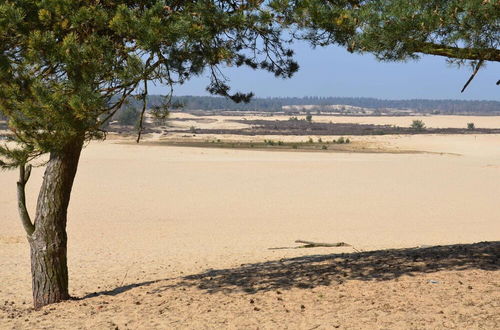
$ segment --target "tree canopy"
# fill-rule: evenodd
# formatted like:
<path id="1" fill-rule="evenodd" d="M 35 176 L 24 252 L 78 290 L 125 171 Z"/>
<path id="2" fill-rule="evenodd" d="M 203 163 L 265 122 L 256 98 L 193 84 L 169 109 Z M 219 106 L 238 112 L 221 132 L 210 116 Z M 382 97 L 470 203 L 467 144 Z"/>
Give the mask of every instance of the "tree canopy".
<path id="1" fill-rule="evenodd" d="M 345 47 L 352 52 L 371 52 L 380 60 L 404 60 L 416 58 L 421 54 L 439 55 L 453 60 L 500 61 L 500 2 L 493 0 L 418 0 L 413 1 L 397 0 L 305 0 L 303 1 L 292 1 L 293 5 L 285 13 L 289 23 L 297 23 L 299 27 L 307 30 L 305 37 L 317 45 L 338 44 Z"/>
<path id="2" fill-rule="evenodd" d="M 208 71 L 212 82 L 207 88 L 211 93 L 229 97 L 235 101 L 247 101 L 252 94 L 231 93 L 219 65 L 239 66 L 244 65 L 269 71 L 280 77 L 288 77 L 298 69 L 292 58 L 293 53 L 281 39 L 281 30 L 274 20 L 274 15 L 262 5 L 262 1 L 176 1 L 154 0 L 124 1 L 98 0 L 21 0 L 0 2 L 0 112 L 8 118 L 8 126 L 15 134 L 15 141 L 20 148 L 16 153 L 4 146 L 0 150 L 5 166 L 17 166 L 41 154 L 61 149 L 66 141 L 78 136 L 86 140 L 103 137 L 102 125 L 124 102 L 126 97 L 139 90 L 139 95 L 147 95 L 147 84 L 152 81 L 170 85 L 181 84 L 194 75 Z"/>

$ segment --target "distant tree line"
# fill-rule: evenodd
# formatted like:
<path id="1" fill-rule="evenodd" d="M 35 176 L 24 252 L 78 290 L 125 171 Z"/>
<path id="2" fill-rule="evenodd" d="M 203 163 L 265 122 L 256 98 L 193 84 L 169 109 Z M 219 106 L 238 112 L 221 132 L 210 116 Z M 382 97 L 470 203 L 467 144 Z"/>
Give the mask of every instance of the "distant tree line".
<path id="1" fill-rule="evenodd" d="M 489 115 L 500 114 L 500 101 L 435 100 L 423 99 L 399 100 L 386 100 L 373 98 L 353 97 L 284 97 L 254 98 L 248 103 L 236 103 L 224 97 L 206 96 L 174 96 L 172 99 L 172 104 L 181 105 L 183 110 L 217 110 L 222 111 L 226 110 L 253 111 L 268 111 L 270 112 L 281 111 L 283 106 L 315 105 L 319 107 L 313 110 L 330 111 L 335 111 L 329 106 L 334 105 L 344 105 L 353 106 L 377 110 L 388 109 L 405 109 L 412 110 L 416 112 L 440 114 L 476 114 Z M 164 102 L 164 97 L 159 95 L 152 95 L 148 96 L 148 107 L 154 107 L 161 106 Z M 142 106 L 142 102 L 131 98 L 128 107 L 138 108 Z"/>

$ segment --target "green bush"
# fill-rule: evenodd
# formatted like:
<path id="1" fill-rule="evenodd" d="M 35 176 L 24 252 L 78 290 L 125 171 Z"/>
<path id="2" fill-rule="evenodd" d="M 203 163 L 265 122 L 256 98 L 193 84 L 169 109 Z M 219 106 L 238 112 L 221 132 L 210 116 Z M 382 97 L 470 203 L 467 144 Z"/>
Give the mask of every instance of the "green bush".
<path id="1" fill-rule="evenodd" d="M 312 121 L 312 115 L 309 113 L 307 113 L 306 118 L 306 122 L 307 120 L 310 124 Z"/>
<path id="2" fill-rule="evenodd" d="M 421 130 L 425 129 L 425 125 L 423 121 L 421 120 L 413 120 L 412 125 L 411 123 L 411 128 L 417 130 L 417 131 L 421 131 Z"/>
<path id="3" fill-rule="evenodd" d="M 474 130 L 475 128 L 475 124 L 472 122 L 468 123 L 467 124 L 467 129 L 470 130 Z"/>
<path id="4" fill-rule="evenodd" d="M 131 107 L 125 107 L 125 108 L 119 111 L 117 115 L 116 119 L 120 125 L 134 126 L 138 125 L 140 113 L 135 108 Z"/>
<path id="5" fill-rule="evenodd" d="M 308 143 L 312 143 L 310 144 L 314 143 L 313 139 L 310 137 L 308 141 Z"/>
<path id="6" fill-rule="evenodd" d="M 351 142 L 352 141 L 348 138 L 340 137 L 336 140 L 333 140 L 332 143 L 337 144 L 347 144 Z"/>

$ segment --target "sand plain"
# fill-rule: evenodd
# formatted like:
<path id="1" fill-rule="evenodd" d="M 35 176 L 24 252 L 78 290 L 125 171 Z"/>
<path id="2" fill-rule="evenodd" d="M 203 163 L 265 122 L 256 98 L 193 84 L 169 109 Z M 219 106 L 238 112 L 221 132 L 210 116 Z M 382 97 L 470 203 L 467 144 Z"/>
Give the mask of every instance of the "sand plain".
<path id="1" fill-rule="evenodd" d="M 433 152 L 416 154 L 387 154 L 276 152 L 122 144 L 117 140 L 90 143 L 84 150 L 71 201 L 68 224 L 70 285 L 71 294 L 79 299 L 32 311 L 30 307 L 29 249 L 17 216 L 15 194 L 16 172 L 0 172 L 0 328 L 12 329 L 31 328 L 125 329 L 174 328 L 235 328 L 365 329 L 475 328 L 492 329 L 500 327 L 500 284 L 499 267 L 500 135 L 422 136 L 363 136 L 369 142 L 388 147 Z M 353 245 L 361 254 L 350 247 L 270 250 L 276 247 L 293 247 L 296 239 L 331 242 L 343 241 Z M 43 169 L 35 169 L 28 188 L 28 202 L 33 209 Z M 434 245 L 448 245 L 443 248 L 392 250 Z"/>

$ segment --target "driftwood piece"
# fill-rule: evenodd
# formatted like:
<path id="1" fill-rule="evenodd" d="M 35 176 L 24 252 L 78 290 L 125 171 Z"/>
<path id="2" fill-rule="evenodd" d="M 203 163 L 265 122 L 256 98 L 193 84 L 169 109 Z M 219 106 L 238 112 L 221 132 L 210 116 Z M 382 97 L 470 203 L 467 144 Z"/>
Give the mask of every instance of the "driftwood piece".
<path id="1" fill-rule="evenodd" d="M 330 243 L 321 243 L 309 241 L 300 240 L 296 240 L 295 243 L 300 243 L 305 245 L 296 248 L 303 248 L 322 247 L 348 247 L 352 246 L 344 242 Z"/>
<path id="2" fill-rule="evenodd" d="M 295 243 L 305 244 L 301 246 L 287 247 L 279 247 L 269 248 L 270 250 L 291 249 L 307 248 L 322 247 L 351 247 L 351 245 L 344 242 L 332 243 L 321 243 L 309 241 L 300 240 L 296 240 Z"/>

